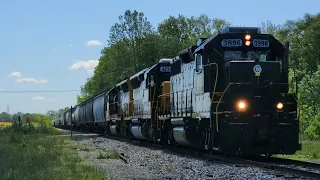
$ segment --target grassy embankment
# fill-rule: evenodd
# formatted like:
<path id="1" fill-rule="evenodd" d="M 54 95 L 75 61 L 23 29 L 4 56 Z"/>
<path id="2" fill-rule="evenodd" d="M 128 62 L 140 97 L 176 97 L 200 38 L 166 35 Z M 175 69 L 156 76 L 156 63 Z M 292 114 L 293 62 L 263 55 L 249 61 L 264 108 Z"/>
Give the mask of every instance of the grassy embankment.
<path id="1" fill-rule="evenodd" d="M 70 137 L 61 137 L 47 136 L 50 135 L 60 134 L 59 131 L 51 127 L 41 126 L 34 127 L 14 125 L 6 127 L 0 127 L 0 179 L 12 179 L 16 180 L 23 179 L 30 179 L 34 180 L 41 179 L 99 179 L 103 179 L 104 175 L 93 166 L 83 163 L 79 157 L 76 148 L 72 147 L 74 145 L 74 141 L 70 141 Z"/>
<path id="2" fill-rule="evenodd" d="M 295 154 L 291 155 L 277 155 L 276 157 L 286 158 L 290 159 L 306 161 L 316 161 L 320 162 L 320 140 L 311 140 L 301 135 L 300 138 L 300 142 L 302 145 L 302 149 L 301 151 L 297 151 Z"/>

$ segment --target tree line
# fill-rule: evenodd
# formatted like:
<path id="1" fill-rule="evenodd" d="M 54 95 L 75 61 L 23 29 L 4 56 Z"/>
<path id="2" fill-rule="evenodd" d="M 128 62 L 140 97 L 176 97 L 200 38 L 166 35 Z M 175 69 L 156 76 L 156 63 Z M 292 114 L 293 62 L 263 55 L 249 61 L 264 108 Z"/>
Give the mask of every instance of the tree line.
<path id="1" fill-rule="evenodd" d="M 49 126 L 53 123 L 51 123 L 51 119 L 54 115 L 43 114 L 31 113 L 19 113 L 11 114 L 4 112 L 3 111 L 0 115 L 0 122 L 4 121 L 5 122 L 21 123 L 24 124 L 38 123 L 40 125 Z M 68 109 L 62 109 L 58 112 L 61 113 Z"/>
<path id="2" fill-rule="evenodd" d="M 211 18 L 204 14 L 197 17 L 188 17 L 181 15 L 175 16 L 170 16 L 162 21 L 156 28 L 151 24 L 142 12 L 126 10 L 124 14 L 119 16 L 118 21 L 111 28 L 107 46 L 102 49 L 98 65 L 95 69 L 92 77 L 87 79 L 87 82 L 81 86 L 81 92 L 77 99 L 78 103 L 81 103 L 99 92 L 113 87 L 115 84 L 137 72 L 157 62 L 162 58 L 171 58 L 176 56 L 182 50 L 192 45 L 194 45 L 197 39 L 209 37 L 218 33 L 223 28 L 232 24 L 225 19 Z M 320 14 L 305 14 L 302 18 L 295 20 L 288 20 L 283 24 L 277 25 L 269 21 L 261 23 L 260 27 L 263 33 L 268 33 L 274 36 L 284 44 L 286 40 L 290 42 L 289 67 L 290 92 L 295 92 L 296 82 L 298 87 L 298 97 L 300 124 L 301 132 L 312 138 L 319 138 L 320 134 L 320 38 Z"/>

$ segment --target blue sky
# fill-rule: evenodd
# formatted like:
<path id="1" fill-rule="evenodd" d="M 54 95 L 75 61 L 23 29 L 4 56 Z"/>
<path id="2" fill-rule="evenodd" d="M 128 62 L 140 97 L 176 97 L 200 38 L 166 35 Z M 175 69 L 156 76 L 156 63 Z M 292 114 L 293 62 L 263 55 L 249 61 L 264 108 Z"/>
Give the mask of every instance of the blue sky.
<path id="1" fill-rule="evenodd" d="M 145 13 L 145 15 L 155 28 L 162 21 L 171 15 L 176 16 L 180 14 L 188 16 L 198 16 L 203 12 L 211 18 L 223 18 L 235 25 L 250 26 L 258 26 L 264 21 L 270 20 L 276 24 L 283 24 L 287 19 L 295 20 L 302 17 L 306 13 L 316 14 L 319 10 L 320 4 L 317 0 L 301 1 L 278 0 L 260 1 L 241 1 L 237 0 L 221 1 L 205 0 L 201 1 L 179 0 L 164 0 L 160 1 L 132 0 L 115 1 L 97 0 L 88 1 L 80 0 L 0 0 L 0 90 L 6 91 L 15 90 L 54 90 L 79 89 L 92 74 L 93 69 L 100 55 L 100 51 L 107 42 L 110 28 L 118 19 L 118 15 L 123 15 L 126 9 L 135 10 Z M 6 111 L 9 104 L 10 113 L 21 112 L 29 112 L 44 113 L 49 110 L 57 110 L 62 107 L 74 105 L 79 92 L 51 93 L 0 93 L 0 112 Z"/>

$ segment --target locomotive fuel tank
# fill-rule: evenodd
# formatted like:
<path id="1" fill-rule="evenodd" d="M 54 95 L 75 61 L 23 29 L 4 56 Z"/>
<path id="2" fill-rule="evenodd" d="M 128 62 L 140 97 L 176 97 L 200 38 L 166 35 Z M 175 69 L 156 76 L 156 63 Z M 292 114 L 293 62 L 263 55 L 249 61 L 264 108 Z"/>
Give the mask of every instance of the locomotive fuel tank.
<path id="1" fill-rule="evenodd" d="M 173 135 L 174 139 L 177 143 L 181 145 L 186 146 L 198 147 L 199 145 L 199 131 L 197 131 L 198 126 L 198 120 L 190 118 L 184 118 L 180 117 L 182 118 L 173 118 L 172 117 L 171 122 L 173 129 Z"/>
<path id="2" fill-rule="evenodd" d="M 135 138 L 140 139 L 147 139 L 147 138 L 144 133 L 143 131 L 143 127 L 138 125 L 133 126 L 131 127 L 131 131 Z"/>

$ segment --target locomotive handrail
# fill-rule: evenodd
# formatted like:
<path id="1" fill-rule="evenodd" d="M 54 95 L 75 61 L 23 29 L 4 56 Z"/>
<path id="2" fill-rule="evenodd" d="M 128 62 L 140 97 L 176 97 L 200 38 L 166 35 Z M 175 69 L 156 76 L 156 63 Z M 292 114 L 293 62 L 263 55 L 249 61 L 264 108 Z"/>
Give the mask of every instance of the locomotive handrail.
<path id="1" fill-rule="evenodd" d="M 160 108 L 161 106 L 162 108 L 163 102 L 161 100 L 162 97 L 166 98 L 167 103 L 169 103 L 169 105 L 173 102 L 170 102 L 169 98 L 172 96 L 170 95 L 174 93 L 166 93 L 164 94 L 163 94 L 158 95 L 157 99 L 158 98 L 157 102 L 161 101 L 160 102 L 162 103 L 160 103 L 160 107 L 159 108 L 159 104 L 158 103 L 156 107 L 157 113 L 157 115 L 159 115 L 159 111 L 162 109 Z M 171 110 L 171 106 L 167 106 L 164 112 L 161 112 L 162 115 L 165 115 L 163 114 L 167 115 Z"/>
<path id="2" fill-rule="evenodd" d="M 171 95 L 173 93 L 168 93 L 164 94 L 158 95 L 158 98 L 164 96 Z"/>
<path id="3" fill-rule="evenodd" d="M 216 107 L 216 128 L 217 132 L 220 132 L 219 128 L 218 117 L 218 107 L 224 95 L 228 88 L 229 88 L 230 84 L 231 84 L 233 83 L 229 83 L 225 89 L 223 93 L 220 98 Z"/>
<path id="4" fill-rule="evenodd" d="M 210 114 L 211 114 L 212 105 L 214 96 L 216 89 L 216 88 L 218 77 L 219 73 L 218 75 L 219 68 L 217 63 L 210 63 L 208 64 L 203 66 L 203 67 L 208 66 L 215 65 L 216 67 L 216 73 L 214 87 L 211 99 L 210 106 Z M 211 131 L 213 128 L 212 115 L 210 115 L 210 127 Z M 213 136 L 211 137 L 212 141 L 212 146 L 213 144 Z M 212 133 L 211 133 L 212 135 L 214 134 Z M 219 102 L 220 104 L 220 101 Z"/>
<path id="5" fill-rule="evenodd" d="M 269 87 L 267 86 L 278 85 L 289 85 L 289 83 L 277 83 L 271 82 L 266 85 L 262 87 L 257 87 L 262 89 L 263 88 Z"/>

